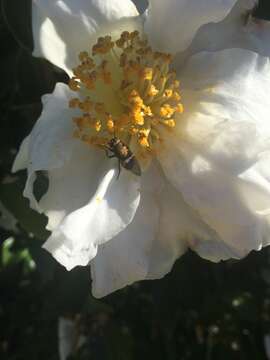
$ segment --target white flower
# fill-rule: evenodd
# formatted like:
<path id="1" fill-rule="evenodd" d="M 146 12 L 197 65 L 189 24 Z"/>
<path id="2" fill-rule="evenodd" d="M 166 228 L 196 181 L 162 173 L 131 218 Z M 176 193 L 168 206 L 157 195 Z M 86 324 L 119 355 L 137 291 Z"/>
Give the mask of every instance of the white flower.
<path id="1" fill-rule="evenodd" d="M 145 17 L 138 16 L 135 6 L 129 0 L 36 0 L 33 4 L 33 25 L 35 45 L 35 55 L 44 57 L 66 70 L 71 77 L 75 75 L 69 86 L 57 84 L 54 93 L 43 97 L 43 111 L 29 137 L 24 140 L 14 165 L 14 171 L 27 167 L 28 177 L 24 195 L 29 198 L 32 207 L 48 216 L 48 228 L 52 233 L 43 246 L 62 264 L 69 270 L 78 265 L 90 264 L 93 283 L 93 295 L 100 297 L 138 280 L 160 278 L 170 271 L 174 262 L 189 247 L 205 258 L 214 261 L 243 257 L 253 249 L 258 250 L 269 243 L 270 197 L 270 100 L 269 25 L 248 19 L 247 11 L 254 6 L 255 1 L 243 0 L 152 0 Z M 141 177 L 123 168 L 118 179 L 117 159 L 108 159 L 105 153 L 106 142 L 115 135 L 131 148 L 142 170 Z M 47 171 L 49 183 L 47 192 L 38 203 L 32 192 L 37 170 Z M 142 41 L 146 32 L 151 46 L 159 51 L 177 53 L 174 64 L 180 87 L 169 67 L 170 58 L 167 54 L 155 53 Z M 94 48 L 94 57 L 90 51 L 98 36 L 103 36 Z"/>

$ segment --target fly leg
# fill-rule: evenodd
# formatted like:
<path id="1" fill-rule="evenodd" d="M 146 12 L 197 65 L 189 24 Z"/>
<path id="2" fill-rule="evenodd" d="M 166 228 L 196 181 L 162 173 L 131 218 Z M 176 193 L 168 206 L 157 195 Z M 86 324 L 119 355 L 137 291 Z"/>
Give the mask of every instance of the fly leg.
<path id="1" fill-rule="evenodd" d="M 106 148 L 105 151 L 107 157 L 110 158 L 116 158 L 117 156 L 113 153 L 109 153 L 110 150 Z M 120 175 L 121 169 L 121 163 L 119 159 L 118 160 L 118 169 L 117 180 L 118 180 Z"/>
<path id="2" fill-rule="evenodd" d="M 115 154 L 112 153 L 110 154 L 108 149 L 105 149 L 106 156 L 109 158 L 113 158 L 116 157 Z"/>
<path id="3" fill-rule="evenodd" d="M 118 160 L 118 171 L 117 180 L 118 180 L 120 175 L 121 169 L 121 164 L 119 158 Z"/>

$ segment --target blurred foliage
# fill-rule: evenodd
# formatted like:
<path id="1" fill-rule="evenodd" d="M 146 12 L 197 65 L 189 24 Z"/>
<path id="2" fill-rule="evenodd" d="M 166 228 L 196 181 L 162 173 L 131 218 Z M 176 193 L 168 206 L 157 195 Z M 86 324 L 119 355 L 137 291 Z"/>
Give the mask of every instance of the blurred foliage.
<path id="1" fill-rule="evenodd" d="M 188 253 L 177 262 L 172 272 L 162 280 L 143 282 L 124 289 L 99 301 L 90 296 L 90 276 L 88 268 L 78 268 L 68 273 L 41 248 L 41 244 L 49 234 L 43 229 L 47 219 L 29 209 L 28 202 L 21 195 L 26 175 L 23 171 L 15 175 L 10 172 L 12 162 L 21 141 L 29 132 L 41 111 L 40 96 L 51 91 L 57 81 L 67 82 L 67 76 L 57 68 L 45 61 L 31 56 L 33 45 L 31 30 L 31 2 L 27 0 L 2 0 L 0 14 L 1 63 L 0 70 L 1 81 L 0 96 L 0 147 L 1 151 L 0 168 L 0 289 L 1 296 L 0 309 L 0 360 L 39 360 L 59 359 L 57 331 L 60 317 L 73 320 L 77 338 L 84 337 L 81 346 L 74 344 L 74 353 L 69 359 L 132 360 L 152 358 L 156 360 L 197 359 L 214 360 L 266 359 L 265 336 L 270 334 L 270 249 L 251 254 L 243 261 L 215 264 L 202 260 L 192 253 Z M 270 20 L 269 1 L 261 1 L 255 15 Z M 145 2 L 140 2 L 139 8 L 143 10 Z"/>

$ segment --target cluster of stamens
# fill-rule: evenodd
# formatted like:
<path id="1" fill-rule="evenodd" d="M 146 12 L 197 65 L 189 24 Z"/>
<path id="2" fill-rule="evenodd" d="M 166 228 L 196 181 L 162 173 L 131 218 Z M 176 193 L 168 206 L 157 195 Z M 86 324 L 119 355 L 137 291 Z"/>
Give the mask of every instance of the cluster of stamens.
<path id="1" fill-rule="evenodd" d="M 174 128 L 179 114 L 183 112 L 183 106 L 180 101 L 179 82 L 175 78 L 175 72 L 168 70 L 172 59 L 171 55 L 153 51 L 146 40 L 142 40 L 137 31 L 131 32 L 124 31 L 118 40 L 113 41 L 110 36 L 99 38 L 97 42 L 92 48 L 92 55 L 85 51 L 79 54 L 80 64 L 73 71 L 74 75 L 69 82 L 70 89 L 78 92 L 79 96 L 70 100 L 69 106 L 81 110 L 82 114 L 73 119 L 76 125 L 74 135 L 89 144 L 104 147 L 112 137 L 116 136 L 128 144 L 133 143 L 138 154 L 155 153 L 159 144 L 162 140 L 160 134 L 160 126 L 169 129 Z"/>

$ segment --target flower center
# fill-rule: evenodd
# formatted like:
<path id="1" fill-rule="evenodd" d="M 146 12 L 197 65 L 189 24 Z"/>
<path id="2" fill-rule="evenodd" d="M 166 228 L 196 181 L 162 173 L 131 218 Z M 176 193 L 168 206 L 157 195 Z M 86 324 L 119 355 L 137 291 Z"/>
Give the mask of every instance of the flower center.
<path id="1" fill-rule="evenodd" d="M 131 150 L 140 161 L 151 158 L 156 154 L 162 142 L 161 127 L 171 131 L 175 126 L 177 119 L 177 113 L 183 113 L 183 106 L 180 101 L 179 81 L 176 80 L 175 72 L 168 70 L 172 59 L 171 55 L 159 52 L 154 52 L 145 40 L 141 39 L 138 31 L 130 32 L 124 31 L 118 40 L 113 41 L 110 36 L 101 37 L 92 48 L 92 56 L 86 51 L 79 53 L 80 64 L 72 70 L 74 74 L 69 83 L 69 88 L 78 93 L 78 97 L 71 99 L 69 104 L 70 108 L 77 108 L 81 110 L 81 116 L 73 118 L 76 128 L 74 132 L 75 137 L 90 145 L 105 149 L 109 141 L 116 137 L 129 146 Z"/>

